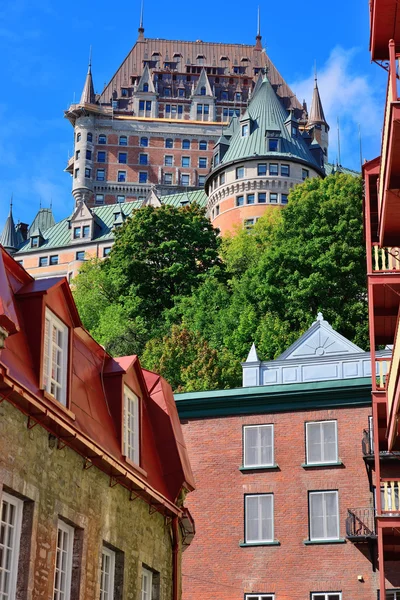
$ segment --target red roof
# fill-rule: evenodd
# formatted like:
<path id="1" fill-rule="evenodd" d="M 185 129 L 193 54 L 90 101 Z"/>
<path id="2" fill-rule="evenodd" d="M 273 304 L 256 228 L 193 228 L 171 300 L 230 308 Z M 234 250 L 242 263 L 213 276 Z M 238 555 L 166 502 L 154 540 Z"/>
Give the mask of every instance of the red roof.
<path id="1" fill-rule="evenodd" d="M 68 445 L 124 486 L 143 497 L 158 510 L 178 513 L 177 500 L 183 487 L 190 492 L 194 487 L 193 477 L 171 388 L 163 378 L 141 368 L 139 360 L 136 356 L 113 358 L 96 342 L 82 326 L 69 286 L 65 278 L 34 281 L 0 246 L 0 326 L 8 332 L 5 347 L 0 353 L 0 393 L 21 410 L 59 438 L 60 443 Z M 68 402 L 66 408 L 41 388 L 42 343 L 44 328 L 44 311 L 47 306 L 69 329 L 70 348 L 68 353 L 69 359 Z M 122 455 L 123 416 L 123 386 L 128 386 L 140 399 L 140 466 L 132 463 Z"/>

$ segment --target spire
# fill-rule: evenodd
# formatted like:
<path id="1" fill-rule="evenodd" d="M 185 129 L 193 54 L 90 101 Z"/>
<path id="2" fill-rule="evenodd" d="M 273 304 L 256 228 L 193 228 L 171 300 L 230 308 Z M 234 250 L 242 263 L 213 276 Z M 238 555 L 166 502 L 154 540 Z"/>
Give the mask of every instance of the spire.
<path id="1" fill-rule="evenodd" d="M 261 41 L 262 38 L 260 30 L 260 8 L 258 5 L 257 20 L 257 30 L 256 41 L 255 50 L 261 51 L 262 50 L 262 46 Z"/>
<path id="2" fill-rule="evenodd" d="M 90 50 L 88 69 L 85 82 L 80 101 L 80 104 L 95 104 L 95 95 L 92 76 L 91 69 L 91 47 Z"/>
<path id="3" fill-rule="evenodd" d="M 143 41 L 144 39 L 144 33 L 143 18 L 144 8 L 144 4 L 143 0 L 142 0 L 141 4 L 140 21 L 140 22 L 138 30 L 138 41 Z"/>
<path id="4" fill-rule="evenodd" d="M 15 252 L 18 248 L 18 237 L 16 231 L 12 213 L 12 204 L 13 198 L 11 195 L 9 215 L 8 216 L 0 238 L 0 243 L 4 248 L 4 249 L 10 253 Z"/>
<path id="5" fill-rule="evenodd" d="M 315 68 L 315 83 L 313 93 L 312 101 L 308 120 L 307 125 L 320 124 L 327 124 L 324 113 L 320 96 L 318 88 L 316 66 Z"/>

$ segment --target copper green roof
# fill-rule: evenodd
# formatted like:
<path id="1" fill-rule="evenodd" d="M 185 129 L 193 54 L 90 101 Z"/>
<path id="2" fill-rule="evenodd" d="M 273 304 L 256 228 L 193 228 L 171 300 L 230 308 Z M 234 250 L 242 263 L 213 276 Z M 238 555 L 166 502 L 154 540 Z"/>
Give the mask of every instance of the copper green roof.
<path id="1" fill-rule="evenodd" d="M 28 252 L 35 252 L 65 247 L 70 245 L 71 241 L 71 230 L 69 226 L 70 217 L 67 217 L 41 233 L 45 241 L 37 248 L 31 248 L 30 241 L 25 242 L 16 254 L 24 254 Z M 113 225 L 115 224 L 115 216 L 116 204 L 112 204 L 104 206 L 93 208 L 92 212 L 95 217 L 95 234 L 93 240 L 81 240 L 81 244 L 93 244 L 93 241 L 97 242 L 114 241 L 114 235 Z M 133 210 L 140 208 L 143 202 L 128 202 L 123 204 L 122 209 L 125 216 L 130 216 Z"/>
<path id="2" fill-rule="evenodd" d="M 12 213 L 12 205 L 10 205 L 10 210 L 0 238 L 0 244 L 8 251 L 12 251 L 18 249 L 18 238 Z"/>
<path id="3" fill-rule="evenodd" d="M 194 191 L 175 194 L 161 196 L 159 199 L 162 204 L 173 205 L 171 206 L 179 207 L 188 202 L 191 203 L 195 202 L 201 207 L 205 207 L 207 203 L 207 196 L 204 189 Z"/>
<path id="4" fill-rule="evenodd" d="M 236 128 L 232 136 L 228 150 L 221 160 L 221 165 L 231 162 L 256 156 L 271 156 L 275 158 L 298 159 L 311 165 L 322 174 L 322 170 L 310 152 L 306 143 L 303 139 L 300 132 L 293 136 L 290 128 L 285 125 L 289 115 L 277 95 L 267 77 L 264 78 L 257 91 L 253 96 L 246 112 L 240 120 L 242 125 L 249 117 L 249 134 L 243 137 L 241 127 Z M 273 132 L 273 137 L 278 136 L 280 140 L 280 151 L 269 152 L 266 143 L 266 135 L 268 131 Z"/>
<path id="5" fill-rule="evenodd" d="M 55 223 L 54 217 L 51 208 L 40 208 L 28 230 L 28 237 L 32 236 L 34 231 L 38 229 L 43 232 L 52 227 Z"/>
<path id="6" fill-rule="evenodd" d="M 324 167 L 325 169 L 326 175 L 330 175 L 334 173 L 339 172 L 345 174 L 351 175 L 355 177 L 361 176 L 361 172 L 349 169 L 342 166 L 329 163 L 325 163 Z"/>

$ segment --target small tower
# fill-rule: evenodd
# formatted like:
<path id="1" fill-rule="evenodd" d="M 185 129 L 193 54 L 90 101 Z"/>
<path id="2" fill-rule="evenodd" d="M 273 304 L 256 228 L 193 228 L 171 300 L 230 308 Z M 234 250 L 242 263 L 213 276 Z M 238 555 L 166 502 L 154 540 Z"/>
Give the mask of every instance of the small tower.
<path id="1" fill-rule="evenodd" d="M 329 136 L 329 126 L 325 118 L 317 82 L 317 76 L 315 73 L 315 85 L 314 87 L 312 101 L 307 123 L 306 128 L 316 140 L 321 147 L 325 156 L 326 161 L 328 156 Z"/>
<path id="2" fill-rule="evenodd" d="M 13 254 L 17 250 L 19 245 L 18 238 L 12 213 L 12 197 L 10 203 L 10 208 L 9 213 L 0 238 L 0 243 L 8 253 Z"/>

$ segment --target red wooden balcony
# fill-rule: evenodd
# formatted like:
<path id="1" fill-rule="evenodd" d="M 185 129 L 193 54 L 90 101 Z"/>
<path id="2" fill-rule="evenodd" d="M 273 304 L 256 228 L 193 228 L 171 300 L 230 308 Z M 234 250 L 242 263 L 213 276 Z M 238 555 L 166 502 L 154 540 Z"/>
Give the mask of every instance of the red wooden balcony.
<path id="1" fill-rule="evenodd" d="M 378 184 L 378 216 L 379 224 L 378 235 L 381 246 L 396 246 L 400 239 L 400 200 L 399 196 L 400 188 L 400 89 L 398 75 L 398 63 L 400 55 L 395 53 L 395 44 L 392 39 L 389 43 L 389 73 L 382 142 L 380 170 Z"/>
<path id="2" fill-rule="evenodd" d="M 376 61 L 388 59 L 388 40 L 393 39 L 396 43 L 396 52 L 400 52 L 400 12 L 397 5 L 397 0 L 370 0 L 370 47 L 372 60 Z"/>

